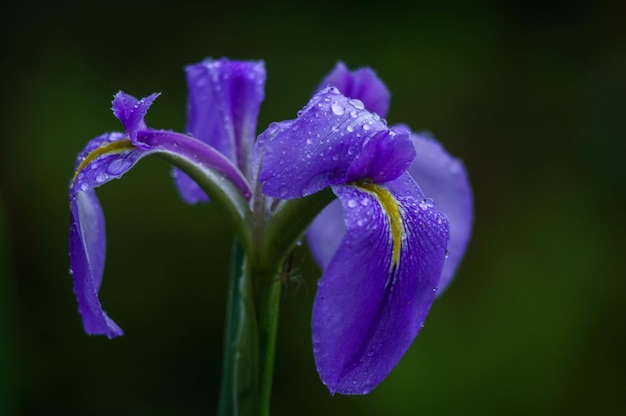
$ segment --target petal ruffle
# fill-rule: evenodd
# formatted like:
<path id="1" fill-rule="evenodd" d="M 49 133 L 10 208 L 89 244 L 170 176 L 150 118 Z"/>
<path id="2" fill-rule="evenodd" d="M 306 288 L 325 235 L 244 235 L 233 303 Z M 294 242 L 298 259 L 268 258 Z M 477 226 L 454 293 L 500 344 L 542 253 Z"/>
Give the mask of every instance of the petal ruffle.
<path id="1" fill-rule="evenodd" d="M 439 209 L 447 216 L 450 226 L 450 241 L 448 245 L 448 257 L 445 262 L 439 286 L 438 294 L 442 293 L 452 280 L 457 269 L 464 255 L 472 233 L 474 213 L 472 191 L 466 170 L 462 162 L 449 154 L 439 142 L 425 135 L 413 134 L 412 138 L 416 152 L 416 156 L 408 171 L 417 182 L 426 196 L 433 199 Z"/>
<path id="2" fill-rule="evenodd" d="M 248 179 L 252 177 L 251 167 L 254 142 L 256 134 L 257 119 L 264 93 L 266 74 L 263 62 L 221 60 L 206 60 L 200 63 L 191 65 L 186 68 L 189 93 L 187 131 L 196 138 L 218 150 L 234 163 Z M 187 203 L 207 202 L 209 197 L 185 174 L 175 169 L 175 181 L 182 197 Z"/>
<path id="3" fill-rule="evenodd" d="M 135 141 L 137 130 L 145 128 L 144 118 L 148 110 L 156 98 L 161 94 L 155 93 L 145 98 L 137 99 L 121 91 L 119 91 L 115 96 L 112 105 L 112 109 L 114 114 L 122 124 L 125 130 L 130 137 L 131 141 Z"/>
<path id="4" fill-rule="evenodd" d="M 347 98 L 334 87 L 329 87 L 316 94 L 298 114 L 298 118 L 291 123 L 283 123 L 278 130 L 274 129 L 272 137 L 264 142 L 264 150 L 259 178 L 263 185 L 263 191 L 266 195 L 283 199 L 290 199 L 310 195 L 330 185 L 338 185 L 353 180 L 367 178 L 357 178 L 349 172 L 350 167 L 370 140 L 394 141 L 409 141 L 407 133 L 397 134 L 388 128 L 385 121 L 378 116 L 366 110 L 361 101 Z M 376 171 L 383 170 L 394 171 L 397 158 L 393 157 L 388 159 L 389 165 L 380 164 L 376 165 Z M 389 150 L 396 147 L 399 152 L 404 146 L 389 146 Z"/>
<path id="5" fill-rule="evenodd" d="M 338 62 L 335 68 L 323 79 L 318 88 L 320 90 L 329 85 L 337 87 L 342 94 L 350 98 L 361 100 L 369 111 L 376 113 L 382 117 L 385 117 L 388 111 L 390 103 L 390 94 L 384 83 L 378 77 L 372 69 L 368 68 L 362 68 L 352 71 L 347 68 L 343 62 Z"/>
<path id="6" fill-rule="evenodd" d="M 434 297 L 443 265 L 448 237 L 448 227 L 445 216 L 429 204 L 424 203 L 421 192 L 407 174 L 385 186 L 399 206 L 402 223 L 402 235 L 398 263 L 392 267 L 394 244 L 390 231 L 390 218 L 380 201 L 374 194 L 355 186 L 338 186 L 334 189 L 343 206 L 347 231 L 336 254 L 326 269 L 320 282 L 314 305 L 312 328 L 315 360 L 320 377 L 331 393 L 354 394 L 366 394 L 379 384 L 395 366 L 411 344 L 422 326 Z"/>

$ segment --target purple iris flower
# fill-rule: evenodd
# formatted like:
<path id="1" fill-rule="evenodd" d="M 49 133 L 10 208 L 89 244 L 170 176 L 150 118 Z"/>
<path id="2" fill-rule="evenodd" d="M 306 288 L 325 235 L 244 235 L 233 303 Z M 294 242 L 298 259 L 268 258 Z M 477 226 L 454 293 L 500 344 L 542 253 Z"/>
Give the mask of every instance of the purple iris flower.
<path id="1" fill-rule="evenodd" d="M 86 333 L 116 337 L 123 332 L 103 311 L 97 296 L 103 273 L 105 251 L 104 218 L 93 188 L 123 175 L 143 156 L 155 153 L 174 161 L 187 173 L 175 169 L 175 181 L 183 199 L 189 203 L 208 201 L 207 185 L 229 189 L 209 195 L 219 203 L 232 199 L 245 201 L 232 203 L 233 215 L 262 235 L 277 206 L 331 188 L 337 198 L 321 212 L 308 231 L 308 242 L 323 271 L 315 301 L 312 324 L 314 356 L 320 377 L 331 393 L 366 394 L 379 384 L 400 360 L 420 330 L 436 294 L 448 285 L 463 255 L 471 233 L 473 214 L 471 190 L 463 165 L 431 138 L 413 133 L 405 126 L 389 127 L 384 119 L 389 106 L 389 92 L 372 70 L 362 69 L 351 72 L 340 62 L 295 119 L 271 124 L 255 141 L 257 117 L 264 93 L 265 71 L 261 62 L 237 62 L 224 59 L 206 61 L 186 67 L 189 92 L 187 135 L 148 128 L 142 120 L 156 95 L 139 100 L 119 92 L 113 103 L 114 114 L 122 123 L 125 133 L 108 133 L 92 140 L 78 158 L 76 172 L 70 188 L 71 213 L 70 254 L 76 294 Z M 264 249 L 244 244 L 249 250 Z"/>
<path id="2" fill-rule="evenodd" d="M 463 255 L 470 236 L 473 214 L 471 190 L 463 165 L 451 156 L 435 141 L 422 135 L 412 134 L 404 125 L 390 130 L 383 119 L 389 106 L 389 94 L 383 84 L 369 68 L 350 72 L 340 63 L 321 84 L 335 86 L 320 90 L 300 113 L 298 119 L 266 132 L 271 138 L 260 136 L 259 142 L 267 141 L 260 178 L 264 193 L 281 198 L 300 198 L 330 185 L 338 199 L 330 204 L 311 225 L 308 235 L 309 244 L 323 271 L 315 300 L 312 325 L 315 360 L 320 377 L 332 393 L 366 394 L 383 380 L 404 354 L 421 328 L 437 291 L 448 285 Z M 441 211 L 433 206 L 436 199 Z M 416 179 L 428 193 L 423 192 Z"/>

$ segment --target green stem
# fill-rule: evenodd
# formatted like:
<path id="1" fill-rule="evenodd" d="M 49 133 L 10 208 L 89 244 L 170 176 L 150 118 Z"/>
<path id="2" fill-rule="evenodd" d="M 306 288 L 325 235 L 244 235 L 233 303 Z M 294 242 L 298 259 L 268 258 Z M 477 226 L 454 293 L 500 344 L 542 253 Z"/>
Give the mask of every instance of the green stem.
<path id="1" fill-rule="evenodd" d="M 277 331 L 278 325 L 281 284 L 277 276 L 278 268 L 260 269 L 249 262 L 241 245 L 237 241 L 234 245 L 231 278 L 229 283 L 224 345 L 223 369 L 219 408 L 219 415 L 269 415 Z"/>
<path id="2" fill-rule="evenodd" d="M 224 341 L 222 381 L 218 414 L 223 416 L 232 415 L 252 415 L 258 404 L 259 400 L 258 387 L 259 383 L 258 338 L 258 334 L 252 275 L 243 249 L 239 242 L 235 242 L 234 246 L 229 287 Z"/>
<path id="3" fill-rule="evenodd" d="M 279 309 L 281 288 L 281 284 L 280 280 L 276 278 L 276 273 L 274 272 L 269 276 L 263 276 L 261 279 L 262 283 L 260 305 L 258 312 L 259 322 L 259 354 L 261 367 L 260 368 L 260 398 L 257 415 L 269 415 L 273 375 L 276 341 L 279 318 Z"/>

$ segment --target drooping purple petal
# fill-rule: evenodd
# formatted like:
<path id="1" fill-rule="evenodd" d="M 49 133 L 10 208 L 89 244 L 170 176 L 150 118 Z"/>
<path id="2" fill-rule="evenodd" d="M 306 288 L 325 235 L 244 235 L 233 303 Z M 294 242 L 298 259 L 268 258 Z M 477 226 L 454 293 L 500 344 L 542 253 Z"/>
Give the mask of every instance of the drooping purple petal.
<path id="1" fill-rule="evenodd" d="M 142 158 L 152 153 L 167 154 L 186 161 L 208 176 L 216 177 L 215 181 L 230 181 L 246 199 L 250 196 L 250 190 L 246 180 L 225 156 L 209 146 L 189 136 L 167 131 L 139 130 L 136 134 L 135 145 L 123 133 L 112 133 L 103 135 L 91 140 L 79 155 L 76 165 L 76 173 L 70 188 L 71 227 L 70 234 L 70 260 L 75 290 L 85 330 L 88 334 L 102 334 L 111 338 L 121 335 L 122 331 L 104 312 L 98 299 L 98 292 L 101 284 L 105 257 L 105 241 L 104 218 L 94 188 L 121 177 Z"/>
<path id="2" fill-rule="evenodd" d="M 93 189 L 73 195 L 70 201 L 71 216 L 70 235 L 70 248 L 71 270 L 74 282 L 74 288 L 85 331 L 89 334 L 100 334 L 112 338 L 122 335 L 123 331 L 107 315 L 103 310 L 98 297 L 104 265 L 105 249 L 104 217 L 99 203 Z"/>
<path id="3" fill-rule="evenodd" d="M 155 93 L 145 98 L 137 99 L 121 91 L 119 91 L 115 96 L 112 105 L 112 109 L 114 114 L 122 124 L 125 130 L 130 137 L 131 141 L 134 141 L 136 137 L 136 131 L 145 128 L 144 118 L 149 108 L 157 97 L 161 94 Z"/>
<path id="4" fill-rule="evenodd" d="M 335 68 L 323 79 L 318 88 L 318 91 L 330 85 L 337 87 L 342 94 L 350 98 L 361 100 L 369 111 L 375 113 L 384 118 L 387 114 L 390 102 L 390 94 L 384 83 L 380 80 L 372 69 L 368 68 L 361 68 L 350 72 L 343 62 L 338 62 Z"/>
<path id="5" fill-rule="evenodd" d="M 315 361 L 322 380 L 332 393 L 353 394 L 366 394 L 379 384 L 395 366 L 411 344 L 422 326 L 435 295 L 445 255 L 448 238 L 448 227 L 445 216 L 429 204 L 424 203 L 421 191 L 406 174 L 385 186 L 398 204 L 402 221 L 402 235 L 398 263 L 393 266 L 394 239 L 392 238 L 390 217 L 374 194 L 356 186 L 338 186 L 333 188 L 343 206 L 347 231 L 336 254 L 326 269 L 320 282 L 314 305 L 312 326 Z"/>
<path id="6" fill-rule="evenodd" d="M 407 134 L 394 134 L 379 116 L 366 110 L 361 102 L 340 94 L 336 88 L 329 87 L 316 94 L 293 122 L 281 125 L 279 130 L 274 130 L 271 138 L 265 142 L 259 179 L 263 184 L 263 191 L 266 195 L 283 199 L 292 199 L 312 194 L 330 185 L 342 184 L 355 178 L 349 175 L 349 168 L 370 140 L 409 140 Z M 378 172 L 383 169 L 383 160 L 376 168 Z M 394 163 L 401 158 L 395 156 L 388 161 Z M 395 167 L 389 166 L 387 172 L 393 171 Z M 396 150 L 401 151 L 404 146 L 397 146 Z M 396 145 L 388 148 L 395 149 Z"/>
<path id="7" fill-rule="evenodd" d="M 263 62 L 242 61 L 232 61 L 225 59 L 207 60 L 197 64 L 190 65 L 186 69 L 189 92 L 187 131 L 196 138 L 213 147 L 230 159 L 244 174 L 248 178 L 252 177 L 251 167 L 254 142 L 256 135 L 257 118 L 264 95 L 266 75 Z M 207 202 L 208 197 L 186 174 L 175 170 L 175 181 L 182 197 L 187 203 Z"/>
<path id="8" fill-rule="evenodd" d="M 448 245 L 449 255 L 445 262 L 439 286 L 438 294 L 442 293 L 452 280 L 457 269 L 465 253 L 472 232 L 474 215 L 472 190 L 465 167 L 461 161 L 451 156 L 439 142 L 425 135 L 413 134 L 412 138 L 416 152 L 416 156 L 408 171 L 419 185 L 427 197 L 433 199 L 438 209 L 442 211 L 447 217 L 450 225 L 450 241 Z"/>

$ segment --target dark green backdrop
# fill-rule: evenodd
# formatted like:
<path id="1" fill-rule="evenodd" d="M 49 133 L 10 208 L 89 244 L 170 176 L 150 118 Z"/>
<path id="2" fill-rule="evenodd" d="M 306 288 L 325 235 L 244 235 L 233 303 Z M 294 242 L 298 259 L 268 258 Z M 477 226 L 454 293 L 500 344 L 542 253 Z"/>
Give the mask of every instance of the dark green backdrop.
<path id="1" fill-rule="evenodd" d="M 127 334 L 115 341 L 84 335 L 68 272 L 67 241 L 69 219 L 67 190 L 77 152 L 96 134 L 121 129 L 109 110 L 113 94 L 121 89 L 135 96 L 163 92 L 147 117 L 151 127 L 184 130 L 186 91 L 183 66 L 210 56 L 265 60 L 268 73 L 267 91 L 260 118 L 259 132 L 272 121 L 293 118 L 320 80 L 340 59 L 353 68 L 367 65 L 375 68 L 393 93 L 389 121 L 432 131 L 468 168 L 475 192 L 476 216 L 474 237 L 453 286 L 434 305 L 423 331 L 394 372 L 369 397 L 331 397 L 317 378 L 311 352 L 309 320 L 319 271 L 303 246 L 295 259 L 306 284 L 290 287 L 282 305 L 273 402 L 273 415 L 502 414 L 616 414 L 626 410 L 624 274 L 622 270 L 625 196 L 626 70 L 624 11 L 618 3 L 566 3 L 562 5 L 501 3 L 402 5 L 393 1 L 349 3 L 326 1 L 293 3 L 283 7 L 235 2 L 83 2 L 63 2 L 1 5 L 0 28 L 0 415 L 62 415 L 213 414 L 216 407 L 227 269 L 231 238 L 214 206 L 187 206 L 179 200 L 163 160 L 149 159 L 99 192 L 107 217 L 108 255 L 101 301 Z"/>

